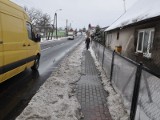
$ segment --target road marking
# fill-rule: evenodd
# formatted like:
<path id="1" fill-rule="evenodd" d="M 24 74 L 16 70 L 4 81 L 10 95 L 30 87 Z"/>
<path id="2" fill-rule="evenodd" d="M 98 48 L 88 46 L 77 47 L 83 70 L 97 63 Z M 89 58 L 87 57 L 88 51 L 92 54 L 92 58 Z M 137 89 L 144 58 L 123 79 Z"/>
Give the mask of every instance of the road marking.
<path id="1" fill-rule="evenodd" d="M 40 51 L 44 51 L 52 47 L 47 47 L 49 48 L 46 48 Z"/>

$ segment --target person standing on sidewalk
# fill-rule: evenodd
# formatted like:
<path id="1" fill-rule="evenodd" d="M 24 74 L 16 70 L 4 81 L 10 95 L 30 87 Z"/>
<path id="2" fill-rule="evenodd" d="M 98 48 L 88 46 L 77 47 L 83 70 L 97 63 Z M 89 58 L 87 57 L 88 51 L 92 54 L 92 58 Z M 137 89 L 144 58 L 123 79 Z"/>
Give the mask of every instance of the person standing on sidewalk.
<path id="1" fill-rule="evenodd" d="M 88 51 L 90 43 L 90 39 L 88 35 L 85 42 L 86 44 L 86 48 Z"/>

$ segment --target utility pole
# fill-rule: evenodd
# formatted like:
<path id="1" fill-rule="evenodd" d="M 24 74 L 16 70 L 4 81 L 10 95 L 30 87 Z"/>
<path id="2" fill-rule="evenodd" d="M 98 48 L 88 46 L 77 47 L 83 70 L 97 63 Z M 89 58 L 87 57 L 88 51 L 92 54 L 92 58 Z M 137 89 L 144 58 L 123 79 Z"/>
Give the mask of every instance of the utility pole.
<path id="1" fill-rule="evenodd" d="M 55 13 L 56 26 L 56 39 L 58 39 L 57 30 L 57 13 Z"/>
<path id="2" fill-rule="evenodd" d="M 124 6 L 124 12 L 126 12 L 126 7 L 125 0 L 123 0 Z"/>
<path id="3" fill-rule="evenodd" d="M 54 23 L 52 26 L 52 30 L 51 41 L 53 36 L 54 30 Z"/>
<path id="4" fill-rule="evenodd" d="M 72 27 L 71 26 L 71 22 L 70 25 L 70 30 Z"/>
<path id="5" fill-rule="evenodd" d="M 68 28 L 68 19 L 66 19 L 66 28 Z"/>
<path id="6" fill-rule="evenodd" d="M 68 19 L 66 19 L 66 36 L 68 36 Z"/>
<path id="7" fill-rule="evenodd" d="M 56 39 L 58 39 L 57 30 L 58 29 L 57 26 L 57 11 L 61 11 L 63 9 L 59 9 L 55 11 L 55 15 L 53 16 L 55 16 L 56 26 Z"/>
<path id="8" fill-rule="evenodd" d="M 52 33 L 51 40 L 54 34 L 55 26 L 55 19 L 56 21 L 55 17 L 57 16 L 54 15 L 53 23 L 52 28 Z"/>

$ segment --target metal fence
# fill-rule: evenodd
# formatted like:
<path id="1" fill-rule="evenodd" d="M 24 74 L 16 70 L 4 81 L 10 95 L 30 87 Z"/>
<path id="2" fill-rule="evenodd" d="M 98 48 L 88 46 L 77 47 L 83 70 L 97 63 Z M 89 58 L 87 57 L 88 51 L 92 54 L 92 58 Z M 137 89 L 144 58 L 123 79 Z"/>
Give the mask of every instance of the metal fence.
<path id="1" fill-rule="evenodd" d="M 141 80 L 139 92 L 138 104 L 136 114 L 136 120 L 160 120 L 160 79 L 158 75 L 155 75 L 151 73 L 147 70 L 147 72 L 145 68 L 142 68 Z"/>
<path id="2" fill-rule="evenodd" d="M 111 66 L 112 60 L 112 51 L 109 50 L 105 48 L 105 47 L 98 43 L 93 41 L 92 43 L 92 47 L 99 62 L 103 67 L 104 70 L 107 71 L 106 73 L 108 78 L 110 75 Z"/>
<path id="3" fill-rule="evenodd" d="M 110 79 L 113 86 L 116 91 L 121 94 L 122 98 L 123 98 L 124 104 L 130 115 L 130 119 L 133 120 L 159 120 L 160 118 L 160 76 L 154 73 L 150 70 L 142 65 L 131 60 L 118 54 L 117 53 L 106 48 L 98 43 L 93 41 L 92 43 L 92 47 L 98 60 L 102 66 L 102 67 L 106 73 L 106 74 Z"/>

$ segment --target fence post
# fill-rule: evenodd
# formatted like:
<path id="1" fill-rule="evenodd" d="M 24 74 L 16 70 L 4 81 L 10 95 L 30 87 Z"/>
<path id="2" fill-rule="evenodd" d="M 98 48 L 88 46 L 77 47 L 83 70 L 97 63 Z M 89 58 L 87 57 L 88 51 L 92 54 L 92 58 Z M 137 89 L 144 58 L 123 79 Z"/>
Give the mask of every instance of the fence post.
<path id="1" fill-rule="evenodd" d="M 105 37 L 106 38 L 106 36 L 105 32 L 103 32 L 103 36 L 104 38 L 101 39 L 105 42 L 103 43 L 104 47 L 103 52 L 102 64 L 102 68 L 103 68 L 104 60 L 104 55 L 106 44 L 105 46 L 106 41 Z"/>
<path id="2" fill-rule="evenodd" d="M 113 73 L 114 62 L 115 50 L 114 50 L 112 54 L 112 59 L 111 68 L 110 77 L 110 81 L 112 81 L 112 77 Z"/>
<path id="3" fill-rule="evenodd" d="M 96 59 L 98 56 L 98 51 L 97 42 L 95 42 L 95 47 L 96 45 L 95 49 L 96 48 L 95 52 L 96 54 Z"/>
<path id="4" fill-rule="evenodd" d="M 98 57 L 98 62 L 99 60 L 99 52 L 100 48 L 99 50 L 99 43 L 98 45 L 98 51 L 97 55 Z"/>
<path id="5" fill-rule="evenodd" d="M 135 79 L 134 89 L 133 92 L 132 101 L 130 113 L 130 119 L 133 120 L 135 119 L 136 112 L 138 101 L 139 92 L 141 79 L 142 67 L 142 63 L 140 63 L 137 67 L 137 69 Z"/>
<path id="6" fill-rule="evenodd" d="M 103 38 L 104 42 L 103 44 L 104 46 L 103 53 L 102 64 L 102 68 L 103 68 L 104 60 L 104 56 L 105 48 L 106 44 L 105 46 L 106 41 L 105 37 L 106 39 L 106 35 L 104 31 L 103 35 L 104 39 Z"/>
<path id="7" fill-rule="evenodd" d="M 102 67 L 103 69 L 104 59 L 104 55 L 105 47 L 104 45 L 103 52 L 102 63 Z"/>

